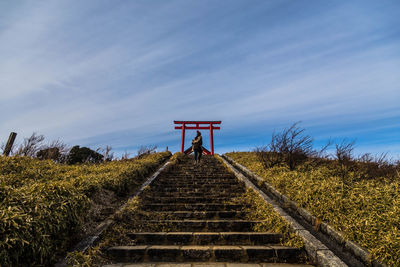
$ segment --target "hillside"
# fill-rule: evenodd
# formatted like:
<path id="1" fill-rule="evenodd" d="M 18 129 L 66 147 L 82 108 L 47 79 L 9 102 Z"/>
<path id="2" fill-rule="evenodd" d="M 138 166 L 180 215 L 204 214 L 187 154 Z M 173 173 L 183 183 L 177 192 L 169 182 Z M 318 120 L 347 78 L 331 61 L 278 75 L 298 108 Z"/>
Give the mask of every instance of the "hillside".
<path id="1" fill-rule="evenodd" d="M 363 174 L 356 170 L 349 171 L 345 185 L 338 172 L 337 162 L 330 160 L 325 161 L 321 164 L 306 163 L 293 170 L 282 164 L 269 168 L 265 168 L 255 152 L 233 152 L 226 154 L 239 163 L 245 166 L 262 177 L 279 191 L 308 210 L 322 221 L 326 222 L 343 233 L 344 237 L 359 244 L 369 250 L 373 258 L 386 263 L 391 266 L 398 266 L 400 259 L 400 179 L 398 171 L 394 177 L 377 177 L 363 178 Z"/>
<path id="2" fill-rule="evenodd" d="M 0 157 L 0 230 L 2 234 L 0 238 L 0 265 L 4 266 L 48 264 L 52 262 L 74 242 L 90 232 L 96 224 L 114 211 L 128 194 L 136 189 L 151 172 L 170 156 L 170 152 L 163 152 L 149 155 L 139 158 L 95 164 L 67 165 L 55 163 L 49 160 L 43 161 L 26 157 Z"/>

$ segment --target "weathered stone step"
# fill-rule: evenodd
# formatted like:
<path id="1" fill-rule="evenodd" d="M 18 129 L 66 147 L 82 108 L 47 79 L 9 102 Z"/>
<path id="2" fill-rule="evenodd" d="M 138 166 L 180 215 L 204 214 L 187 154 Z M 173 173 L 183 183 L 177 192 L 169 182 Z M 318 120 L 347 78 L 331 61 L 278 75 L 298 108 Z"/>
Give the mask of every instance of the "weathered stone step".
<path id="1" fill-rule="evenodd" d="M 235 181 L 217 182 L 218 181 L 213 182 L 197 181 L 199 182 L 183 181 L 159 181 L 153 184 L 156 186 L 172 186 L 179 187 L 198 186 L 200 187 L 205 186 L 211 186 L 215 187 L 216 186 L 220 187 L 229 186 L 240 186 L 240 183 L 239 183 Z"/>
<path id="2" fill-rule="evenodd" d="M 143 211 L 144 210 L 155 211 L 214 211 L 218 210 L 223 211 L 241 211 L 244 207 L 243 205 L 239 204 L 225 204 L 221 203 L 219 204 L 215 203 L 209 204 L 204 203 L 198 204 L 181 204 L 183 203 L 177 204 L 155 204 L 147 203 L 142 206 Z"/>
<path id="3" fill-rule="evenodd" d="M 160 262 L 146 262 L 145 264 L 141 263 L 127 262 L 104 265 L 101 267 L 313 267 L 314 265 L 305 264 L 289 263 L 270 263 L 272 262 L 267 263 L 263 262 L 251 263 L 243 263 L 221 262 L 203 262 L 188 262 L 184 263 L 180 262 L 170 262 L 167 264 Z"/>
<path id="4" fill-rule="evenodd" d="M 156 197 L 148 196 L 142 199 L 144 203 L 165 203 L 163 204 L 175 203 L 179 204 L 180 203 L 224 203 L 232 200 L 232 197 L 225 197 L 213 198 L 205 196 L 203 197 L 178 197 L 158 196 Z"/>
<path id="5" fill-rule="evenodd" d="M 186 219 L 228 219 L 243 218 L 246 214 L 246 212 L 240 211 L 174 211 L 170 212 L 166 211 L 168 212 L 153 212 L 154 216 L 158 218 L 163 218 Z"/>
<path id="6" fill-rule="evenodd" d="M 221 174 L 204 174 L 198 173 L 196 174 L 171 174 L 167 176 L 160 177 L 160 180 L 190 180 L 188 179 L 197 180 L 237 180 L 237 178 L 233 176 L 229 175 L 225 173 Z"/>
<path id="7" fill-rule="evenodd" d="M 234 191 L 242 189 L 242 186 L 241 186 L 237 184 L 206 184 L 198 185 L 200 184 L 195 185 L 191 184 L 160 184 L 156 185 L 152 185 L 152 188 L 165 191 L 169 191 L 173 189 L 186 190 L 190 189 L 205 190 L 214 189 L 212 188 L 219 189 L 223 189 L 226 191 Z"/>
<path id="8" fill-rule="evenodd" d="M 296 262 L 300 260 L 302 256 L 302 252 L 298 249 L 281 246 L 186 246 L 172 245 L 168 246 L 156 245 L 144 245 L 142 246 L 118 246 L 112 247 L 107 250 L 108 254 L 122 262 L 144 262 L 148 261 L 167 262 L 180 262 L 203 261 L 213 261 L 222 262 L 226 261 L 233 262 Z"/>
<path id="9" fill-rule="evenodd" d="M 156 245 L 222 245 L 267 245 L 279 244 L 282 235 L 277 233 L 245 232 L 145 232 L 141 233 L 129 233 L 128 235 L 137 245 L 141 244 Z"/>
<path id="10" fill-rule="evenodd" d="M 172 229 L 178 229 L 184 232 L 189 231 L 194 232 L 192 231 L 206 232 L 204 231 L 223 232 L 229 231 L 238 232 L 246 232 L 253 231 L 254 226 L 259 223 L 262 223 L 262 221 L 236 220 L 199 220 L 188 219 L 186 220 L 154 220 L 136 221 L 137 224 L 143 225 L 149 228 L 153 225 L 160 227 L 166 227 L 164 228 L 172 227 Z"/>
<path id="11" fill-rule="evenodd" d="M 189 193 L 204 194 L 208 195 L 213 194 L 217 194 L 221 193 L 225 194 L 240 193 L 244 193 L 245 191 L 242 187 L 238 187 L 233 189 L 229 188 L 219 188 L 215 187 L 201 188 L 195 188 L 191 187 L 183 188 L 175 188 L 171 187 L 167 188 L 154 187 L 150 187 L 149 192 L 156 194 L 167 193 L 171 194 L 172 193 L 177 193 L 184 194 Z"/>
<path id="12" fill-rule="evenodd" d="M 150 190 L 146 192 L 146 197 L 151 195 L 153 192 L 156 196 L 165 197 L 202 197 L 206 196 L 210 198 L 228 197 L 233 198 L 241 196 L 244 192 L 232 192 L 228 191 L 216 192 L 211 192 L 204 190 L 203 192 L 197 191 L 177 192 L 173 192 L 155 191 L 150 189 Z"/>
<path id="13" fill-rule="evenodd" d="M 193 176 L 179 175 L 175 175 L 169 177 L 169 176 L 161 178 L 159 179 L 162 180 L 173 180 L 171 181 L 178 180 L 186 180 L 205 181 L 237 181 L 237 178 L 235 177 L 224 175 L 225 176 L 206 175 L 199 177 L 201 176 Z"/>
<path id="14" fill-rule="evenodd" d="M 208 184 L 210 185 L 223 184 L 241 185 L 241 183 L 237 181 L 233 180 L 224 180 L 220 181 L 216 180 L 209 180 L 197 179 L 199 180 L 189 179 L 174 180 L 170 179 L 172 180 L 163 180 L 157 181 L 153 184 L 158 185 L 170 184 L 181 185 L 189 184 L 202 185 Z"/>
<path id="15" fill-rule="evenodd" d="M 207 185 L 193 187 L 193 185 L 182 186 L 178 187 L 175 185 L 170 185 L 166 186 L 166 185 L 161 186 L 157 185 L 151 185 L 151 190 L 159 192 L 161 191 L 170 192 L 209 192 L 210 189 L 212 193 L 219 192 L 232 192 L 243 191 L 243 187 L 239 186 L 240 185 L 230 186 L 226 186 L 220 187 L 222 186 L 211 185 L 207 186 Z"/>

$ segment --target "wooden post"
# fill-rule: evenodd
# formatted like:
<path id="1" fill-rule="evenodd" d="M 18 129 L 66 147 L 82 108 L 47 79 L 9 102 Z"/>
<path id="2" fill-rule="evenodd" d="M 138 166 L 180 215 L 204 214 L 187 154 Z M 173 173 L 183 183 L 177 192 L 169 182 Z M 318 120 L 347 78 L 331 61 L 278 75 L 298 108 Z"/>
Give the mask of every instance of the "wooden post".
<path id="1" fill-rule="evenodd" d="M 17 133 L 13 132 L 11 132 L 7 143 L 4 150 L 3 155 L 5 156 L 9 156 L 10 153 L 12 149 L 12 147 L 14 143 L 15 139 L 17 135 Z"/>

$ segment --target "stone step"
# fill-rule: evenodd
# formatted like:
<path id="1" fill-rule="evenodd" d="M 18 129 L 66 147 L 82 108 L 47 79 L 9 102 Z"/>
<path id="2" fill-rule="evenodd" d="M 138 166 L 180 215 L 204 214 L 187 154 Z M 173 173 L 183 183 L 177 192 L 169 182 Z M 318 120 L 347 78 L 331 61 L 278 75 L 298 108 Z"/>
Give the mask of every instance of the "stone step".
<path id="1" fill-rule="evenodd" d="M 206 196 L 210 198 L 228 197 L 232 198 L 239 197 L 245 192 L 231 192 L 223 191 L 219 193 L 215 192 L 204 191 L 202 192 L 191 191 L 183 192 L 171 192 L 155 191 L 150 189 L 150 190 L 146 192 L 146 197 L 153 195 L 155 195 L 161 197 L 202 197 Z"/>
<path id="2" fill-rule="evenodd" d="M 277 233 L 245 232 L 144 232 L 140 233 L 129 233 L 128 237 L 135 241 L 136 245 L 148 244 L 149 245 L 268 245 L 279 244 L 282 235 Z"/>
<path id="3" fill-rule="evenodd" d="M 152 212 L 156 218 L 162 218 L 185 219 L 228 219 L 243 218 L 246 214 L 246 212 L 238 211 L 172 211 L 168 212 Z"/>
<path id="4" fill-rule="evenodd" d="M 149 192 L 183 192 L 181 193 L 192 192 L 206 193 L 208 192 L 211 194 L 215 194 L 221 192 L 226 193 L 230 193 L 235 192 L 240 193 L 244 192 L 243 188 L 240 186 L 227 186 L 223 187 L 209 186 L 196 187 L 190 186 L 182 187 L 170 186 L 166 187 L 166 186 L 163 187 L 152 185 L 149 190 Z"/>
<path id="5" fill-rule="evenodd" d="M 165 176 L 159 179 L 160 180 L 173 180 L 171 181 L 178 180 L 185 180 L 204 181 L 237 181 L 237 178 L 235 177 L 225 175 L 221 176 L 211 175 L 205 175 L 200 177 L 198 176 L 178 175 L 174 175 L 172 176 Z"/>
<path id="6" fill-rule="evenodd" d="M 190 262 L 194 261 L 237 262 L 296 262 L 302 259 L 302 253 L 299 249 L 281 246 L 186 246 L 172 245 L 168 246 L 160 245 L 145 245 L 141 246 L 120 246 L 110 247 L 107 251 L 108 255 L 117 259 L 121 262 L 144 262 L 148 261 L 163 262 Z"/>
<path id="7" fill-rule="evenodd" d="M 232 197 L 224 197 L 214 198 L 205 196 L 203 197 L 178 197 L 158 196 L 154 197 L 150 196 L 146 196 L 141 200 L 145 203 L 165 203 L 163 204 L 176 203 L 178 204 L 183 203 L 225 203 L 231 201 L 232 201 Z"/>
<path id="8" fill-rule="evenodd" d="M 241 186 L 240 183 L 234 181 L 226 182 L 220 182 L 222 183 L 216 182 L 202 182 L 178 181 L 158 181 L 153 184 L 153 185 L 158 186 L 162 186 L 181 187 L 188 187 L 195 186 L 202 187 L 206 186 L 215 187 L 234 186 Z"/>
<path id="9" fill-rule="evenodd" d="M 198 204 L 162 204 L 155 204 L 147 203 L 142 206 L 143 211 L 144 210 L 151 211 L 241 211 L 244 207 L 243 205 L 239 204 L 225 204 L 221 203 L 209 204 L 204 203 Z"/>
<path id="10" fill-rule="evenodd" d="M 168 262 L 167 264 L 162 262 L 155 262 L 137 263 L 131 262 L 117 263 L 104 265 L 101 267 L 313 267 L 314 265 L 305 264 L 289 263 L 273 263 L 269 262 L 245 263 L 220 262 L 203 262 L 186 262 L 185 263 L 179 262 Z"/>
<path id="11" fill-rule="evenodd" d="M 254 226 L 259 223 L 262 223 L 262 221 L 236 220 L 222 220 L 224 219 L 216 220 L 200 220 L 189 219 L 185 220 L 152 220 L 136 221 L 137 225 L 142 225 L 145 229 L 149 228 L 149 229 L 153 228 L 152 226 L 167 228 L 178 229 L 181 231 L 186 232 L 188 231 L 195 232 L 193 231 L 204 232 L 210 231 L 215 232 L 224 232 L 228 231 L 239 232 L 246 232 L 253 231 Z"/>
<path id="12" fill-rule="evenodd" d="M 170 179 L 172 180 L 160 180 L 153 183 L 156 185 L 162 185 L 166 184 L 168 185 L 172 184 L 177 185 L 184 185 L 188 184 L 201 185 L 208 185 L 206 184 L 213 185 L 222 184 L 222 185 L 226 184 L 233 185 L 241 185 L 240 182 L 233 180 L 224 180 L 220 181 L 216 180 L 209 180 L 197 179 L 199 180 L 189 179 L 174 180 Z"/>
<path id="13" fill-rule="evenodd" d="M 163 175 L 159 177 L 160 180 L 169 179 L 175 180 L 188 179 L 218 180 L 236 180 L 238 179 L 234 176 L 228 173 L 228 174 L 223 172 L 219 173 L 217 172 L 213 172 L 215 173 L 186 173 L 188 174 L 182 173 L 170 173 L 167 175 Z"/>
<path id="14" fill-rule="evenodd" d="M 192 188 L 194 187 L 188 188 L 168 188 L 150 187 L 148 191 L 147 192 L 154 194 L 186 194 L 196 194 L 205 195 L 226 194 L 242 194 L 246 191 L 242 188 L 239 188 L 239 187 L 234 190 L 229 189 L 225 188 L 218 188 L 214 187 L 208 188 Z"/>
<path id="15" fill-rule="evenodd" d="M 153 187 L 152 188 L 160 190 L 169 191 L 173 189 L 185 190 L 190 189 L 204 190 L 217 189 L 223 189 L 226 191 L 234 191 L 242 189 L 242 186 L 237 184 L 205 184 L 201 185 L 185 184 L 155 184 L 151 186 Z"/>

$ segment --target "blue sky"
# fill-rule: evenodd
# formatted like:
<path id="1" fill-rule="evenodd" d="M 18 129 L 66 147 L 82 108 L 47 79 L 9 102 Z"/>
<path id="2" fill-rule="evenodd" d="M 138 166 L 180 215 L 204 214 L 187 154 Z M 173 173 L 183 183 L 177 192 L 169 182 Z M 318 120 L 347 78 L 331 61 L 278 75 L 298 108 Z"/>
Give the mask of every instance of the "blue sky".
<path id="1" fill-rule="evenodd" d="M 396 0 L 374 1 L 251 0 L 235 1 L 187 1 L 142 0 L 130 1 L 0 1 L 0 141 L 6 141 L 10 131 L 16 131 L 20 140 L 34 132 L 42 133 L 49 139 L 62 139 L 70 145 L 80 144 L 94 148 L 111 145 L 117 153 L 128 151 L 134 154 L 140 145 L 156 144 L 162 151 L 167 145 L 173 152 L 180 149 L 180 132 L 174 130 L 173 120 L 222 120 L 221 131 L 215 131 L 216 153 L 251 149 L 269 142 L 271 133 L 299 121 L 319 146 L 330 138 L 337 140 L 344 138 L 357 139 L 357 153 L 370 152 L 374 153 L 387 152 L 394 157 L 400 157 L 400 2 Z M 189 132 L 186 139 L 188 143 L 195 133 Z M 209 133 L 204 132 L 207 147 Z"/>

